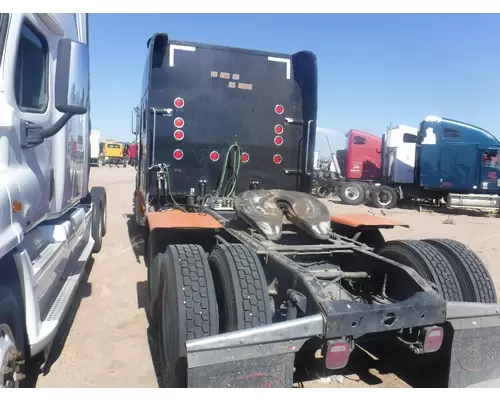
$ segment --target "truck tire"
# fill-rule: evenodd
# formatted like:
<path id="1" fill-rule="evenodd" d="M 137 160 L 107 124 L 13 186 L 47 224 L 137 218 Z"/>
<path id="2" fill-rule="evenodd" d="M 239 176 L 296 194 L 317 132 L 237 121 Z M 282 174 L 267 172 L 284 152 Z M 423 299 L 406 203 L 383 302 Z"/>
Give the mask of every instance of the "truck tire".
<path id="1" fill-rule="evenodd" d="M 146 314 L 150 325 L 157 326 L 157 304 L 159 285 L 161 262 L 161 258 L 164 256 L 166 245 L 161 243 L 161 239 L 156 238 L 157 231 L 153 230 L 148 233 L 145 242 L 146 254 L 145 261 L 147 264 L 147 281 L 148 285 L 149 307 L 146 307 Z"/>
<path id="2" fill-rule="evenodd" d="M 27 346 L 25 330 L 24 310 L 24 306 L 21 301 L 20 296 L 16 296 L 10 287 L 3 283 L 0 287 L 0 388 L 16 388 L 23 387 L 25 380 L 21 378 L 24 374 L 23 368 L 23 362 L 27 356 L 26 350 Z M 10 354 L 11 360 L 7 359 Z M 17 373 L 15 377 L 14 373 Z"/>
<path id="3" fill-rule="evenodd" d="M 365 191 L 362 185 L 356 182 L 346 182 L 339 188 L 339 196 L 343 203 L 351 205 L 359 205 L 365 202 Z"/>
<path id="4" fill-rule="evenodd" d="M 405 265 L 413 269 L 422 277 L 435 285 L 437 290 L 443 297 L 446 301 L 463 301 L 464 298 L 460 283 L 454 270 L 447 259 L 433 246 L 423 241 L 415 240 L 401 240 L 399 241 L 387 241 L 384 246 L 377 250 L 377 253 L 382 256 Z"/>
<path id="5" fill-rule="evenodd" d="M 164 387 L 187 387 L 186 341 L 202 338 L 218 334 L 219 326 L 217 302 L 213 280 L 206 255 L 202 247 L 197 245 L 169 245 L 160 260 L 161 266 L 159 295 L 158 300 L 158 322 L 159 362 L 161 381 Z"/>
<path id="6" fill-rule="evenodd" d="M 256 253 L 243 244 L 222 244 L 214 247 L 208 259 L 211 269 L 216 289 L 219 307 L 220 333 L 224 333 L 271 324 L 272 315 L 269 298 L 267 281 L 260 261 Z"/>
<path id="7" fill-rule="evenodd" d="M 91 231 L 92 237 L 95 241 L 93 249 L 93 253 L 97 253 L 101 250 L 103 237 L 105 230 L 105 218 L 107 218 L 106 205 L 106 193 L 104 187 L 93 187 L 90 193 L 93 211 L 92 218 L 92 224 Z"/>
<path id="8" fill-rule="evenodd" d="M 318 198 L 326 198 L 329 194 L 330 196 L 330 189 L 326 186 L 319 186 L 317 189 L 316 194 Z"/>
<path id="9" fill-rule="evenodd" d="M 392 187 L 384 185 L 373 187 L 370 193 L 370 196 L 372 204 L 375 208 L 391 209 L 397 206 L 398 200 L 398 195 L 396 191 Z"/>
<path id="10" fill-rule="evenodd" d="M 437 249 L 449 262 L 454 269 L 460 283 L 464 296 L 464 301 L 468 302 L 491 303 L 497 303 L 497 297 L 495 287 L 492 279 L 485 265 L 474 251 L 460 242 L 449 239 L 426 239 L 424 241 Z"/>

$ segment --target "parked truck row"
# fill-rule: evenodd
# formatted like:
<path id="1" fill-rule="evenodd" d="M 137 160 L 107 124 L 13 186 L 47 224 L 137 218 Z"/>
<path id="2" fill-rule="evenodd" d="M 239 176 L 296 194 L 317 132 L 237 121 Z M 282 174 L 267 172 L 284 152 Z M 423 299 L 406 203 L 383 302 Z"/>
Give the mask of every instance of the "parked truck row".
<path id="1" fill-rule="evenodd" d="M 353 205 L 362 204 L 369 199 L 372 205 L 379 208 L 393 208 L 403 199 L 423 200 L 435 204 L 441 203 L 449 207 L 470 207 L 498 209 L 500 205 L 500 182 L 497 178 L 500 168 L 499 158 L 500 142 L 495 136 L 481 128 L 455 120 L 433 116 L 427 116 L 418 128 L 401 125 L 390 127 L 382 137 L 354 130 L 349 131 L 346 149 L 333 154 L 330 171 L 316 173 L 316 183 L 315 194 L 321 198 L 329 194 L 338 194 L 344 203 Z"/>
<path id="2" fill-rule="evenodd" d="M 499 386 L 500 378 L 499 340 L 500 334 L 500 310 L 491 276 L 477 255 L 458 241 L 440 239 L 385 242 L 379 228 L 394 228 L 394 222 L 367 216 L 330 214 L 324 203 L 310 195 L 316 134 L 318 75 L 316 56 L 310 51 L 282 54 L 171 40 L 166 33 L 156 33 L 147 42 L 147 58 L 137 122 L 138 150 L 134 213 L 137 224 L 144 227 L 149 298 L 147 312 L 152 330 L 156 331 L 162 384 L 167 387 L 291 387 L 296 367 L 315 354 L 321 354 L 325 367 L 336 372 L 346 366 L 357 343 L 391 339 L 411 361 L 414 356 L 444 377 L 444 387 Z M 100 251 L 107 224 L 106 189 L 99 187 L 88 188 L 91 152 L 88 14 L 0 14 L 0 122 L 3 127 L 0 143 L 0 176 L 4 189 L 0 195 L 0 387 L 20 387 L 25 381 L 25 361 L 38 355 L 46 358 L 93 252 Z"/>

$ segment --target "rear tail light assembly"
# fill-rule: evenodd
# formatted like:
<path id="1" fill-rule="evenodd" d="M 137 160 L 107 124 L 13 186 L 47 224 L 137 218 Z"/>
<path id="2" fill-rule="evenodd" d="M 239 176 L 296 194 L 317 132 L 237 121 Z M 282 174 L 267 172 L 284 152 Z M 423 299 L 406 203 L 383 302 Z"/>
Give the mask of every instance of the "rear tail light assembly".
<path id="1" fill-rule="evenodd" d="M 283 114 L 284 111 L 284 107 L 280 104 L 279 104 L 275 106 L 275 110 L 276 114 L 280 115 Z"/>
<path id="2" fill-rule="evenodd" d="M 241 162 L 246 163 L 249 161 L 249 157 L 250 158 L 248 153 L 244 152 L 243 152 L 241 156 Z"/>
<path id="3" fill-rule="evenodd" d="M 344 368 L 348 363 L 351 351 L 351 344 L 346 340 L 341 339 L 337 340 L 331 340 L 326 343 L 326 348 L 324 356 L 325 362 L 325 367 L 330 370 L 336 370 Z"/>
<path id="4" fill-rule="evenodd" d="M 282 156 L 279 154 L 275 154 L 273 157 L 273 162 L 276 164 L 281 164 L 282 160 Z"/>
<path id="5" fill-rule="evenodd" d="M 438 351 L 441 347 L 443 342 L 444 336 L 444 331 L 442 327 L 436 326 L 432 326 L 428 327 L 421 328 L 420 337 L 422 344 L 422 353 L 430 353 Z"/>
<path id="6" fill-rule="evenodd" d="M 283 133 L 284 129 L 282 125 L 279 124 L 275 125 L 274 130 L 274 131 L 277 135 L 281 135 Z"/>
<path id="7" fill-rule="evenodd" d="M 283 137 L 279 136 L 277 136 L 274 138 L 274 142 L 276 146 L 280 146 L 282 145 L 284 140 L 283 141 Z"/>

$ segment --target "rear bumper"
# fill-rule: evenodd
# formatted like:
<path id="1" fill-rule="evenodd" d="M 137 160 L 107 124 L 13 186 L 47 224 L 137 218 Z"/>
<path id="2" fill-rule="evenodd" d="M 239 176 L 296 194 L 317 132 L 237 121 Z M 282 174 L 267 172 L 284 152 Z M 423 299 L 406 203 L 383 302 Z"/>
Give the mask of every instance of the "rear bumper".
<path id="1" fill-rule="evenodd" d="M 334 326 L 344 326 L 340 319 L 336 319 L 319 314 L 257 328 L 243 330 L 201 339 L 188 341 L 186 345 L 188 366 L 188 387 L 291 387 L 293 380 L 294 354 L 299 351 L 305 342 L 311 338 L 328 339 L 335 332 L 334 336 L 350 335 L 354 333 L 331 328 Z M 449 335 L 446 339 L 448 347 L 442 351 L 449 351 L 450 369 L 448 387 L 466 387 L 479 384 L 487 385 L 500 377 L 500 304 L 450 303 L 445 306 L 441 321 L 429 321 L 415 325 L 408 325 L 403 322 L 384 329 L 372 329 L 369 333 L 378 333 L 400 329 L 401 327 L 420 326 L 446 322 L 451 328 Z M 380 317 L 377 313 L 362 315 L 370 320 L 364 325 L 375 328 L 375 320 Z M 402 315 L 405 306 L 394 309 L 386 308 L 387 312 L 399 311 Z M 484 357 L 480 359 L 474 358 L 479 348 Z M 463 360 L 470 361 L 470 367 L 464 365 Z M 416 309 L 417 315 L 423 311 Z M 414 318 L 406 318 L 407 323 Z"/>

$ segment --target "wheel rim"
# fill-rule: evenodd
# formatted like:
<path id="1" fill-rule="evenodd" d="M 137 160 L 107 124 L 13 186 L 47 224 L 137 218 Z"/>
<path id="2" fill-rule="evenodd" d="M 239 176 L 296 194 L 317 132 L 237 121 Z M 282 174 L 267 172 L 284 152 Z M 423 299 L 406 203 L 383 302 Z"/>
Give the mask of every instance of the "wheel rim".
<path id="1" fill-rule="evenodd" d="M 352 200 L 355 200 L 359 198 L 360 197 L 360 193 L 358 188 L 353 186 L 350 186 L 345 189 L 345 191 L 346 197 Z"/>
<path id="2" fill-rule="evenodd" d="M 381 205 L 386 206 L 390 204 L 392 200 L 392 196 L 391 195 L 388 191 L 383 190 L 379 193 L 378 198 L 378 200 Z"/>
<path id="3" fill-rule="evenodd" d="M 322 186 L 318 188 L 318 193 L 321 197 L 325 197 L 327 195 L 328 191 L 329 190 L 325 187 Z"/>
<path id="4" fill-rule="evenodd" d="M 19 371 L 19 367 L 22 363 L 21 358 L 21 352 L 18 351 L 16 347 L 12 331 L 7 324 L 0 324 L 0 388 L 19 388 L 19 382 L 24 376 Z"/>

